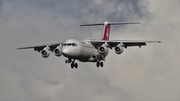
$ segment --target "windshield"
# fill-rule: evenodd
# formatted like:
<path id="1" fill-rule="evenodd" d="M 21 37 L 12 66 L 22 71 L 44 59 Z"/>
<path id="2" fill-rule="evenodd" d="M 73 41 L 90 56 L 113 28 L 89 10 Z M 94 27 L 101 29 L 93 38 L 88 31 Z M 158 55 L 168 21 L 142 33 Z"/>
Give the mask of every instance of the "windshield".
<path id="1" fill-rule="evenodd" d="M 77 44 L 75 43 L 64 43 L 63 46 L 77 46 Z"/>

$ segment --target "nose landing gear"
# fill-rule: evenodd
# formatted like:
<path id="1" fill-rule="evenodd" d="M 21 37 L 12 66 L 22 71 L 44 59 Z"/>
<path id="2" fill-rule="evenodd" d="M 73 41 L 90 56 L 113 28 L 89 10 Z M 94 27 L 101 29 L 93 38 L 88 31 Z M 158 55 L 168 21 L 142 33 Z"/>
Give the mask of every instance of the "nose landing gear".
<path id="1" fill-rule="evenodd" d="M 71 63 L 73 61 L 70 59 L 66 60 L 65 61 L 66 65 L 67 63 Z"/>

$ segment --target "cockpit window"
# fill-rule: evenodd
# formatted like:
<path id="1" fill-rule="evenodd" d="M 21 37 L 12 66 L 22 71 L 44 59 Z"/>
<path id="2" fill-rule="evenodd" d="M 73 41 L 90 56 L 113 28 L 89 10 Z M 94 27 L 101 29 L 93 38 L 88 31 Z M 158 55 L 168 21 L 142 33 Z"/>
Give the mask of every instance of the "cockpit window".
<path id="1" fill-rule="evenodd" d="M 64 43 L 63 46 L 77 46 L 77 44 L 75 43 Z"/>
<path id="2" fill-rule="evenodd" d="M 73 44 L 69 43 L 68 42 L 67 46 L 71 46 Z"/>
<path id="3" fill-rule="evenodd" d="M 72 43 L 72 46 L 77 46 L 77 44 L 76 43 Z"/>

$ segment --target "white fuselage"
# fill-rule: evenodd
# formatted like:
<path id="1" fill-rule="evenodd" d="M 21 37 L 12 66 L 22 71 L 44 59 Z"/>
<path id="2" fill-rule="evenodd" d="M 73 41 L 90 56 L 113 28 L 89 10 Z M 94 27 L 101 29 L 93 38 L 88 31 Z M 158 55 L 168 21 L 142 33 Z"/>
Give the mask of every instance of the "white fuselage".
<path id="1" fill-rule="evenodd" d="M 105 54 L 100 54 L 97 47 L 94 47 L 90 42 L 90 40 L 82 40 L 71 39 L 67 40 L 63 45 L 62 48 L 62 52 L 64 56 L 70 59 L 76 59 L 82 62 L 97 62 L 99 60 L 105 60 L 103 59 L 107 56 L 108 52 L 104 53 Z"/>

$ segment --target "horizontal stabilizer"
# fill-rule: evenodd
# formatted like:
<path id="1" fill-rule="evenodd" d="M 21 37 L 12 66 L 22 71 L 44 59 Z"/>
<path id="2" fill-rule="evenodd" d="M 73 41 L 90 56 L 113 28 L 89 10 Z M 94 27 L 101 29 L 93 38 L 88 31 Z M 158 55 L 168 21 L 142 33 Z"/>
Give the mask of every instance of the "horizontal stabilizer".
<path id="1" fill-rule="evenodd" d="M 107 22 L 107 24 L 114 25 L 129 24 L 140 24 L 140 22 Z"/>
<path id="2" fill-rule="evenodd" d="M 79 26 L 93 26 L 104 25 L 103 23 L 99 23 L 97 24 L 84 24 Z"/>
<path id="3" fill-rule="evenodd" d="M 90 24 L 84 24 L 79 26 L 92 26 L 105 25 L 117 25 L 130 24 L 140 24 L 140 22 L 111 22 L 105 21 L 104 23 L 100 23 Z"/>

